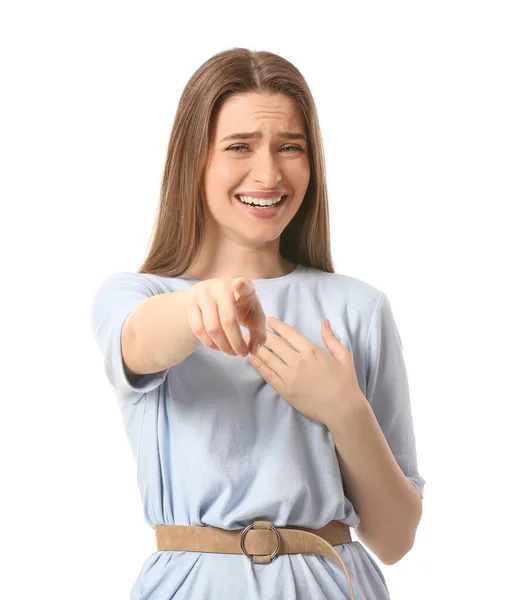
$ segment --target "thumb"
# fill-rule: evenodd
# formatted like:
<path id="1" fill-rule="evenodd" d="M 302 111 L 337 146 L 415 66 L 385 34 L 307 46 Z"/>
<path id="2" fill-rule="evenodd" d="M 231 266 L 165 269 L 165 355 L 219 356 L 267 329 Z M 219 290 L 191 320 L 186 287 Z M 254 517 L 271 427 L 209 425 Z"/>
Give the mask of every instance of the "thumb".
<path id="1" fill-rule="evenodd" d="M 338 360 L 342 360 L 344 357 L 347 351 L 340 341 L 337 338 L 331 328 L 328 320 L 324 320 L 322 324 L 322 337 L 325 344 L 332 356 Z"/>
<path id="2" fill-rule="evenodd" d="M 267 339 L 266 316 L 258 299 L 253 305 L 245 321 L 245 325 L 249 331 L 250 335 L 249 344 L 247 340 L 246 342 L 250 348 L 250 352 L 254 354 L 257 352 L 257 345 L 263 345 L 267 343 Z"/>

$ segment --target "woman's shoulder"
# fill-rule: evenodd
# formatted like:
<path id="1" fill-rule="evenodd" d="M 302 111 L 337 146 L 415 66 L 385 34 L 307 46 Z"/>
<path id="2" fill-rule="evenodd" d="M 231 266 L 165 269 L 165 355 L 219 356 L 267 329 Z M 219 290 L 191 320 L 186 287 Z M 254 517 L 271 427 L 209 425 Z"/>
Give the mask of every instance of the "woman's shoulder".
<path id="1" fill-rule="evenodd" d="M 312 283 L 317 287 L 321 286 L 322 291 L 331 298 L 338 299 L 352 300 L 360 306 L 369 304 L 376 305 L 382 293 L 380 289 L 368 282 L 360 278 L 343 273 L 332 273 L 317 269 L 313 267 L 308 267 L 304 273 L 304 284 Z"/>
<path id="2" fill-rule="evenodd" d="M 144 273 L 128 271 L 119 271 L 109 275 L 101 281 L 100 288 L 105 287 L 123 288 L 127 290 L 138 289 L 143 289 L 153 294 L 165 293 L 180 290 L 190 286 L 189 282 L 179 277 L 169 277 L 148 273 Z"/>

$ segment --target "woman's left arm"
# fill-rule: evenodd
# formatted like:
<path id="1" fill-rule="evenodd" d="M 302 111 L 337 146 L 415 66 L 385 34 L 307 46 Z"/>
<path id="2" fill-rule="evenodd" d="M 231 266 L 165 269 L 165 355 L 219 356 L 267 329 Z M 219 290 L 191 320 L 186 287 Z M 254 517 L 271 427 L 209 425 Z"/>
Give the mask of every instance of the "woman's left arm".
<path id="1" fill-rule="evenodd" d="M 343 478 L 345 493 L 353 505 L 360 519 L 360 525 L 354 529 L 361 540 L 384 564 L 391 565 L 402 559 L 413 547 L 416 532 L 422 513 L 422 500 L 417 489 L 404 474 L 395 459 L 372 410 L 366 398 L 361 393 L 361 398 L 354 398 L 353 410 L 348 410 L 349 404 L 346 397 L 343 415 L 326 424 L 333 438 Z"/>
<path id="2" fill-rule="evenodd" d="M 351 353 L 342 344 L 328 326 L 322 326 L 322 338 L 329 351 L 329 355 L 292 327 L 273 317 L 268 317 L 267 322 L 279 335 L 267 331 L 267 341 L 253 360 L 249 354 L 248 359 L 266 381 L 294 408 L 306 416 L 324 423 L 333 437 L 345 490 L 361 521 L 356 533 L 384 564 L 395 564 L 411 550 L 422 512 L 421 493 L 424 481 L 417 471 L 415 444 L 407 378 L 402 352 L 402 343 L 393 318 L 389 301 L 385 294 L 380 294 L 371 322 L 366 351 L 366 394 L 360 389 Z"/>

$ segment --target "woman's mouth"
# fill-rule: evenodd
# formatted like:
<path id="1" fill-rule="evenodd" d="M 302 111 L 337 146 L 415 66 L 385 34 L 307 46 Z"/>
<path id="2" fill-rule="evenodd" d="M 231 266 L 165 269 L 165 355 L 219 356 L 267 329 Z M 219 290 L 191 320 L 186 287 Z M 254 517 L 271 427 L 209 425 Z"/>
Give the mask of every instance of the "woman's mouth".
<path id="1" fill-rule="evenodd" d="M 280 213 L 283 206 L 286 202 L 288 198 L 288 194 L 281 197 L 280 201 L 276 203 L 269 206 L 261 206 L 242 201 L 238 195 L 234 197 L 236 197 L 238 202 L 246 212 L 249 212 L 249 214 L 262 218 L 266 218 L 274 216 Z M 263 201 L 267 202 L 268 198 Z"/>

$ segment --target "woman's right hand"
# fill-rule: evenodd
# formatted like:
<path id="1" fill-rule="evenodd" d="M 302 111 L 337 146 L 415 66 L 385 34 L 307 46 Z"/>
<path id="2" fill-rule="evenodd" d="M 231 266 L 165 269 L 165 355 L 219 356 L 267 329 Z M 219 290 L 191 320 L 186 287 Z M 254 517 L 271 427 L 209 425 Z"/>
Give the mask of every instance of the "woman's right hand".
<path id="1" fill-rule="evenodd" d="M 186 309 L 190 327 L 198 339 L 209 348 L 222 351 L 232 356 L 239 355 L 245 358 L 249 352 L 256 355 L 257 345 L 263 345 L 267 342 L 266 317 L 256 293 L 253 282 L 243 277 L 230 278 L 226 277 L 220 277 L 198 282 L 190 288 L 190 293 L 186 305 Z M 249 349 L 240 329 L 241 324 L 249 330 Z"/>

